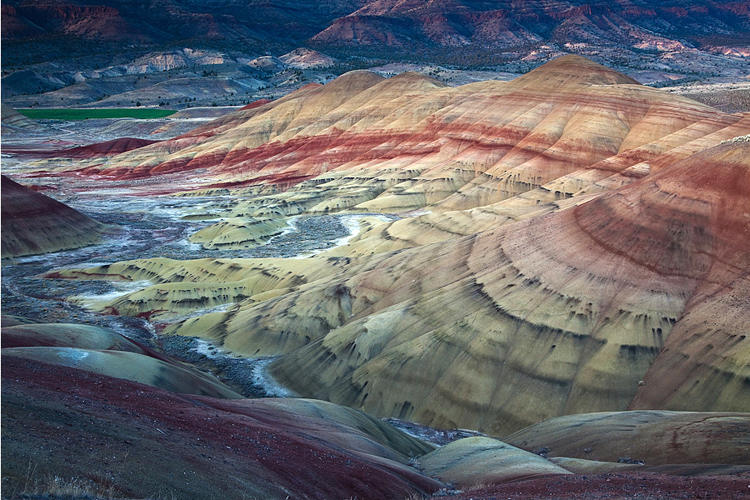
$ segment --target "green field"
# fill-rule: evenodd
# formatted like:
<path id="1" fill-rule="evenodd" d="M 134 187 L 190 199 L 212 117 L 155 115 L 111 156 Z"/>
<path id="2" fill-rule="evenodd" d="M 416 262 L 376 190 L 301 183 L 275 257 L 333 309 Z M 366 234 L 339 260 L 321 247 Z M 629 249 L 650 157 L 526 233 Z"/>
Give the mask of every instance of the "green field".
<path id="1" fill-rule="evenodd" d="M 34 109 L 18 109 L 17 111 L 31 119 L 42 120 L 46 119 L 53 120 L 78 120 L 112 118 L 129 118 L 148 119 L 165 118 L 177 112 L 173 110 L 141 108 L 87 109 L 46 109 L 36 108 Z"/>

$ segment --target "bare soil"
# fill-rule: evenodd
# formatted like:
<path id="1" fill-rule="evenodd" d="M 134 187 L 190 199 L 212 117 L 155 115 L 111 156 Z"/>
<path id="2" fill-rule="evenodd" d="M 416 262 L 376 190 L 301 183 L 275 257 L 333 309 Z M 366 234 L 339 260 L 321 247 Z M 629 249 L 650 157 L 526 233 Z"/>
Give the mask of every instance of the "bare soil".
<path id="1" fill-rule="evenodd" d="M 690 499 L 737 500 L 750 498 L 750 476 L 718 477 L 688 477 L 639 472 L 629 472 L 598 475 L 577 475 L 548 477 L 494 486 L 463 492 L 452 498 L 463 500 L 539 500 L 543 499 L 556 500 L 615 500 L 626 499 L 655 500 Z"/>

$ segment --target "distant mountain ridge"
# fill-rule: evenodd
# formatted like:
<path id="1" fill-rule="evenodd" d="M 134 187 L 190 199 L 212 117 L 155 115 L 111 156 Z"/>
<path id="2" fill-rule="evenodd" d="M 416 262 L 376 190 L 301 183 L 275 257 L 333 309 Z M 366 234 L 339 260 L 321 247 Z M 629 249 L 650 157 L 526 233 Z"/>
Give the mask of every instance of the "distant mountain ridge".
<path id="1" fill-rule="evenodd" d="M 663 51 L 690 48 L 710 49 L 727 44 L 747 44 L 750 39 L 750 8 L 746 2 L 718 2 L 710 0 L 676 0 L 617 2 L 574 0 L 547 1 L 529 0 L 525 1 L 443 0 L 428 2 L 388 0 L 375 0 L 350 15 L 336 19 L 330 26 L 313 37 L 311 42 L 319 48 L 385 46 L 397 49 L 424 50 L 431 47 L 450 47 L 462 54 L 471 54 L 489 49 L 505 51 L 522 49 L 541 44 L 558 43 L 569 51 L 591 54 L 611 46 L 623 47 L 629 50 Z"/>
<path id="2" fill-rule="evenodd" d="M 161 43 L 192 38 L 197 35 L 211 39 L 229 39 L 304 40 L 318 32 L 334 19 L 351 12 L 364 4 L 364 0 L 333 0 L 322 2 L 304 2 L 284 0 L 260 1 L 221 0 L 209 2 L 190 0 L 178 0 L 131 2 L 124 0 L 103 0 L 96 2 L 81 0 L 3 0 L 2 5 L 2 39 L 12 40 L 49 35 L 79 37 L 90 39 L 136 43 Z"/>
<path id="3" fill-rule="evenodd" d="M 750 5 L 744 1 L 686 0 L 633 1 L 537 0 L 514 1 L 508 0 L 437 0 L 428 2 L 395 0 L 334 0 L 322 2 L 304 2 L 289 0 L 224 0 L 208 3 L 187 0 L 145 1 L 136 4 L 122 0 L 104 0 L 94 3 L 83 0 L 4 0 L 2 4 L 2 39 L 12 41 L 54 37 L 86 39 L 134 44 L 172 43 L 187 40 L 239 41 L 260 47 L 281 45 L 289 49 L 305 44 L 324 50 L 337 48 L 376 48 L 388 53 L 418 50 L 427 51 L 448 47 L 463 50 L 459 53 L 492 50 L 506 51 L 549 43 L 561 44 L 574 53 L 581 45 L 622 46 L 632 50 L 661 51 L 691 47 L 714 50 L 750 43 Z"/>

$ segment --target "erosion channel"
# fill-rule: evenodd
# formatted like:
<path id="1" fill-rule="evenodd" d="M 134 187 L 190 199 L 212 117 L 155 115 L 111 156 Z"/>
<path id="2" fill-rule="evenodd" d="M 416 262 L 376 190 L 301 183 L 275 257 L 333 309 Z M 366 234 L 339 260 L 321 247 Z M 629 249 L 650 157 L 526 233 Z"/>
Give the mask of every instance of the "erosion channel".
<path id="1" fill-rule="evenodd" d="M 244 250 L 206 249 L 199 244 L 189 242 L 188 237 L 218 219 L 190 220 L 197 212 L 203 213 L 230 201 L 227 197 L 116 196 L 87 199 L 75 196 L 61 201 L 114 228 L 106 241 L 98 245 L 48 254 L 13 259 L 2 266 L 2 313 L 45 323 L 80 323 L 102 326 L 212 372 L 243 395 L 257 397 L 290 395 L 287 390 L 277 385 L 263 370 L 272 357 L 246 358 L 226 354 L 209 343 L 200 339 L 175 335 L 160 335 L 161 324 L 143 318 L 123 315 L 106 315 L 87 310 L 86 301 L 112 299 L 147 286 L 148 282 L 52 279 L 39 277 L 50 270 L 71 267 L 85 267 L 141 258 L 163 257 L 177 259 L 220 258 L 252 258 L 275 257 L 304 259 L 326 249 L 345 243 L 359 231 L 358 215 L 328 215 L 293 217 L 289 219 L 287 228 L 263 245 Z M 216 310 L 228 309 L 233 304 L 226 304 L 217 308 L 195 311 L 195 316 Z"/>

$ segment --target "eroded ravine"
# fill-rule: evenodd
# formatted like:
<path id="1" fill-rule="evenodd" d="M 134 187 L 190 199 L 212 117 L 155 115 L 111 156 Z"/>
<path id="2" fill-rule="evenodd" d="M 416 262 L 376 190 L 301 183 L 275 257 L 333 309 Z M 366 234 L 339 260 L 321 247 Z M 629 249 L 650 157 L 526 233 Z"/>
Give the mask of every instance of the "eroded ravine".
<path id="1" fill-rule="evenodd" d="M 278 258 L 306 258 L 346 242 L 359 231 L 358 217 L 330 215 L 309 216 L 290 219 L 285 230 L 265 244 L 246 250 L 208 249 L 188 241 L 188 237 L 214 221 L 210 220 L 191 220 L 190 213 L 211 211 L 211 207 L 219 208 L 228 201 L 220 197 L 193 198 L 116 196 L 94 198 L 81 197 L 68 201 L 71 206 L 108 225 L 109 231 L 100 244 L 72 250 L 6 260 L 3 265 L 2 296 L 3 314 L 17 316 L 44 323 L 78 323 L 102 326 L 212 371 L 246 395 L 260 396 L 289 394 L 264 372 L 270 358 L 243 359 L 224 352 L 212 343 L 189 337 L 159 335 L 162 325 L 143 316 L 120 314 L 103 314 L 87 306 L 109 302 L 152 285 L 149 280 L 121 281 L 115 275 L 105 280 L 97 279 L 80 280 L 41 278 L 47 272 L 74 267 L 89 267 L 140 258 L 168 258 L 182 260 L 205 258 L 217 259 Z M 230 309 L 234 304 L 230 302 L 212 307 L 201 308 L 191 307 L 182 319 Z"/>

